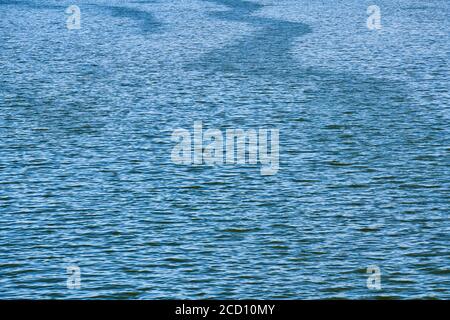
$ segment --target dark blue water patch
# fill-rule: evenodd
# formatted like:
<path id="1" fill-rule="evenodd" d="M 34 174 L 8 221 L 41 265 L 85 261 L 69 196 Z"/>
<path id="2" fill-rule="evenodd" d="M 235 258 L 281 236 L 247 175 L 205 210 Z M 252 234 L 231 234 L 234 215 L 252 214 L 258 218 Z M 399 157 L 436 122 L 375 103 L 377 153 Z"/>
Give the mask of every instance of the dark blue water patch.
<path id="1" fill-rule="evenodd" d="M 68 6 L 43 3 L 36 1 L 30 1 L 22 0 L 24 1 L 18 0 L 0 0 L 0 5 L 7 5 L 23 7 L 30 9 L 59 9 L 67 7 Z"/>
<path id="2" fill-rule="evenodd" d="M 270 74 L 272 75 L 286 72 L 290 69 L 284 66 L 292 65 L 293 61 L 289 53 L 293 41 L 298 37 L 304 36 L 312 31 L 308 25 L 298 22 L 291 22 L 275 19 L 252 16 L 252 14 L 265 6 L 247 1 L 233 0 L 227 0 L 225 1 L 215 0 L 209 2 L 230 6 L 229 10 L 222 12 L 217 12 L 210 14 L 215 18 L 228 21 L 249 23 L 247 24 L 258 29 L 256 32 L 239 40 L 235 43 L 213 51 L 204 56 L 199 62 L 194 63 L 195 66 L 204 70 L 228 72 L 240 72 L 246 74 L 264 75 Z"/>
<path id="3" fill-rule="evenodd" d="M 161 32 L 163 25 L 163 23 L 157 20 L 154 15 L 147 11 L 141 9 L 123 6 L 109 5 L 92 5 L 100 9 L 105 9 L 110 12 L 113 17 L 129 19 L 138 23 L 142 32 L 147 33 L 154 33 Z M 154 1 L 150 2 L 145 2 L 145 4 L 154 3 Z"/>
<path id="4" fill-rule="evenodd" d="M 225 12 L 220 13 L 216 13 L 217 15 L 222 16 L 230 20 L 242 21 L 244 19 L 248 19 L 250 14 L 251 14 L 264 7 L 264 5 L 257 3 L 249 1 L 237 0 L 206 0 L 209 2 L 230 7 L 230 9 Z"/>
<path id="5" fill-rule="evenodd" d="M 24 5 L 29 4 L 29 1 L 13 0 L 0 0 L 0 5 Z"/>
<path id="6" fill-rule="evenodd" d="M 209 52 L 196 61 L 186 66 L 187 70 L 198 70 L 211 75 L 217 73 L 226 80 L 233 77 L 247 82 L 256 94 L 266 92 L 271 82 L 278 81 L 277 85 L 284 87 L 286 92 L 302 88 L 306 98 L 310 95 L 313 103 L 318 105 L 329 104 L 339 105 L 351 112 L 369 104 L 379 106 L 393 103 L 406 105 L 411 102 L 407 96 L 408 89 L 404 83 L 366 75 L 322 68 L 307 68 L 300 66 L 291 53 L 292 45 L 295 40 L 313 32 L 309 25 L 298 22 L 292 22 L 276 19 L 251 16 L 258 10 L 264 7 L 264 5 L 238 0 L 215 0 L 210 2 L 230 6 L 229 10 L 222 12 L 217 12 L 210 14 L 219 19 L 246 23 L 255 28 L 256 31 L 227 46 Z M 341 108 L 334 108 L 345 113 Z M 384 92 L 380 97 L 379 92 Z"/>

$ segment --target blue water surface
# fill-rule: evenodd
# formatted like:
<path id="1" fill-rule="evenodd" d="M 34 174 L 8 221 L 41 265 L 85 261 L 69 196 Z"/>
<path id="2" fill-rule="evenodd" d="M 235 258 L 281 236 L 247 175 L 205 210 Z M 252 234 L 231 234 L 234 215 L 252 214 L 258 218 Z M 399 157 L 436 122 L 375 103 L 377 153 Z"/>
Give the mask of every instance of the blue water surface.
<path id="1" fill-rule="evenodd" d="M 381 12 L 381 30 L 367 29 L 367 8 L 373 1 L 242 0 L 126 1 L 26 1 L 0 0 L 0 298 L 202 299 L 319 299 L 328 298 L 373 299 L 450 298 L 450 149 L 449 2 L 445 0 L 376 0 Z M 191 131 L 196 120 L 206 128 L 280 129 L 280 169 L 276 175 L 262 177 L 259 165 L 180 166 L 171 161 L 172 131 L 180 127 Z M 68 31 L 66 8 L 74 3 L 81 8 L 81 29 Z M 67 266 L 80 266 L 82 287 L 73 290 L 67 287 Z M 381 271 L 381 291 L 367 288 L 368 266 L 378 266 Z"/>

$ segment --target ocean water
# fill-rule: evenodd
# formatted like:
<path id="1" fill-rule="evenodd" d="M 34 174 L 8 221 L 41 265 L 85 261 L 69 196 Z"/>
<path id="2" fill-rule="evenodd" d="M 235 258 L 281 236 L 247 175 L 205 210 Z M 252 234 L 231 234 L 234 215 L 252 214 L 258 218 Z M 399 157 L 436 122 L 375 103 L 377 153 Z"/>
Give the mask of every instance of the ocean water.
<path id="1" fill-rule="evenodd" d="M 0 298 L 193 299 L 321 299 L 326 298 L 373 299 L 450 298 L 450 147 L 449 2 L 445 0 L 368 0 L 328 1 L 284 0 L 244 1 L 238 0 L 70 1 L 0 1 Z M 276 175 L 262 177 L 258 165 L 177 165 L 171 161 L 172 131 L 178 128 L 192 130 L 194 121 L 202 121 L 204 128 L 280 129 L 280 168 Z M 66 8 L 74 3 L 81 9 L 81 29 L 68 31 Z M 368 5 L 380 6 L 382 29 L 370 31 L 366 25 Z M 381 289 L 374 290 L 367 287 L 369 265 L 380 268 Z M 80 268 L 80 288 L 70 289 L 67 267 Z"/>

